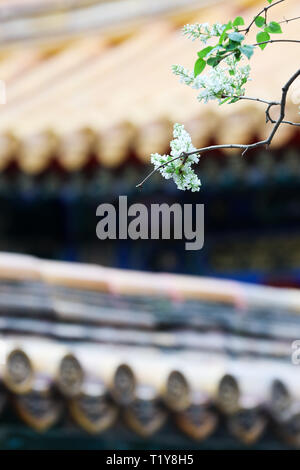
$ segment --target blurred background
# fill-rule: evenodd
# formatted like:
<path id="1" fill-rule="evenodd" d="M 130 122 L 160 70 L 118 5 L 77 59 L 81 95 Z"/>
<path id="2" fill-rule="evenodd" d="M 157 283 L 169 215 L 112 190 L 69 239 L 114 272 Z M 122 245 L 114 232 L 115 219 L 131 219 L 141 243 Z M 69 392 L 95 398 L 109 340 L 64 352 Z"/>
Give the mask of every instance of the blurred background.
<path id="1" fill-rule="evenodd" d="M 198 22 L 223 23 L 240 15 L 248 22 L 267 1 L 255 0 L 1 0 L 0 5 L 0 78 L 5 83 L 6 103 L 0 106 L 0 251 L 22 253 L 52 260 L 91 263 L 108 267 L 217 277 L 281 287 L 300 287 L 300 164 L 299 155 L 300 133 L 295 127 L 281 125 L 269 151 L 262 148 L 247 153 L 244 157 L 232 151 L 210 153 L 200 159 L 198 173 L 203 186 L 199 193 L 179 192 L 173 183 L 155 175 L 140 190 L 135 187 L 151 169 L 150 153 L 167 153 L 174 122 L 184 123 L 196 147 L 228 143 L 251 143 L 269 134 L 270 125 L 265 123 L 264 105 L 254 102 L 243 102 L 219 107 L 216 103 L 198 104 L 195 91 L 181 84 L 171 72 L 171 64 L 182 64 L 191 69 L 199 46 L 183 37 L 180 30 L 184 24 Z M 199 251 L 184 251 L 185 240 L 98 240 L 96 236 L 96 209 L 99 204 L 109 202 L 117 205 L 119 195 L 128 195 L 128 203 L 203 203 L 205 207 L 205 247 Z M 297 45 L 278 44 L 256 51 L 251 61 L 252 80 L 247 86 L 246 95 L 277 101 L 283 86 L 297 66 Z M 269 11 L 268 19 L 281 20 L 300 16 L 300 1 L 290 0 Z M 290 90 L 287 105 L 287 117 L 293 121 L 299 121 L 300 82 L 296 81 Z M 299 38 L 299 21 L 282 24 L 283 38 Z M 71 446 L 98 447 L 92 439 L 73 436 Z M 13 434 L 9 440 L 2 434 L 2 444 L 20 449 L 23 441 Z M 52 447 L 59 446 L 60 435 L 53 435 L 51 443 Z M 31 435 L 36 447 L 46 444 Z M 254 42 L 255 34 L 250 31 L 249 42 Z"/>
<path id="2" fill-rule="evenodd" d="M 196 147 L 214 143 L 251 142 L 264 137 L 268 131 L 262 104 L 245 102 L 233 105 L 199 104 L 194 90 L 180 84 L 170 70 L 172 64 L 179 63 L 192 68 L 198 45 L 183 38 L 179 30 L 183 24 L 199 21 L 219 21 L 239 15 L 250 18 L 263 2 L 251 0 L 213 1 L 164 0 L 80 1 L 16 1 L 0 3 L 0 76 L 6 85 L 6 104 L 0 107 L 0 250 L 32 254 L 53 259 L 92 262 L 125 268 L 213 275 L 271 284 L 298 285 L 300 279 L 299 238 L 300 209 L 299 198 L 299 133 L 296 128 L 282 126 L 269 152 L 260 149 L 241 158 L 239 154 L 218 152 L 201 158 L 199 170 L 203 190 L 196 194 L 178 191 L 173 183 L 155 175 L 140 192 L 134 187 L 148 172 L 151 152 L 167 152 L 173 123 L 184 123 L 191 134 Z M 200 252 L 187 252 L 182 241 L 100 241 L 95 237 L 96 207 L 103 202 L 116 203 L 120 194 L 129 196 L 128 202 L 196 202 L 205 204 L 205 246 Z M 277 100 L 282 85 L 294 70 L 297 45 L 278 44 L 256 52 L 251 62 L 252 80 L 247 88 L 247 95 Z M 270 20 L 298 16 L 299 2 L 291 0 L 270 10 Z M 288 113 L 291 119 L 298 119 L 299 82 L 294 84 L 289 96 Z M 299 29 L 296 21 L 284 25 L 284 37 L 294 37 Z"/>

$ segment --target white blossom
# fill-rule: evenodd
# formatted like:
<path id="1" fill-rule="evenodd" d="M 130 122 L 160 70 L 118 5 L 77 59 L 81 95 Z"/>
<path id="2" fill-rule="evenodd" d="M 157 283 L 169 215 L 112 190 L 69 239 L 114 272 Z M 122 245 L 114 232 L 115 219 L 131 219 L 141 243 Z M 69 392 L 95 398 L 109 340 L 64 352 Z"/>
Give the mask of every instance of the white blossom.
<path id="1" fill-rule="evenodd" d="M 173 73 L 178 76 L 180 77 L 180 82 L 185 84 L 188 85 L 193 85 L 195 78 L 194 73 L 190 71 L 184 67 L 180 65 L 173 65 L 172 68 Z"/>
<path id="2" fill-rule="evenodd" d="M 224 99 L 226 97 L 236 97 L 243 96 L 245 93 L 243 86 L 249 79 L 250 67 L 249 65 L 239 66 L 237 60 L 233 57 L 228 57 L 217 66 L 213 68 L 206 74 L 202 74 L 195 77 L 194 74 L 185 68 L 179 65 L 174 65 L 172 68 L 174 74 L 180 77 L 180 81 L 188 85 L 197 90 L 201 90 L 198 96 L 198 100 L 206 103 L 210 100 L 217 100 L 220 104 Z"/>
<path id="3" fill-rule="evenodd" d="M 198 163 L 199 158 L 196 154 L 190 155 L 185 159 L 184 156 L 179 158 L 183 152 L 192 152 L 196 150 L 192 143 L 190 135 L 184 128 L 184 126 L 176 123 L 174 124 L 173 135 L 174 139 L 170 143 L 171 150 L 170 155 L 161 155 L 157 153 L 151 155 L 151 162 L 155 168 L 159 170 L 163 177 L 167 179 L 173 179 L 179 189 L 182 190 L 190 189 L 192 192 L 200 190 L 201 182 L 191 167 L 193 163 Z M 162 164 L 166 164 L 163 167 L 159 168 Z M 177 158 L 174 162 L 171 160 Z"/>
<path id="4" fill-rule="evenodd" d="M 206 43 L 208 39 L 221 35 L 226 25 L 224 25 L 217 23 L 210 26 L 209 23 L 204 23 L 200 24 L 199 23 L 195 24 L 186 24 L 183 28 L 183 34 L 194 41 L 194 40 L 199 39 L 204 43 Z"/>

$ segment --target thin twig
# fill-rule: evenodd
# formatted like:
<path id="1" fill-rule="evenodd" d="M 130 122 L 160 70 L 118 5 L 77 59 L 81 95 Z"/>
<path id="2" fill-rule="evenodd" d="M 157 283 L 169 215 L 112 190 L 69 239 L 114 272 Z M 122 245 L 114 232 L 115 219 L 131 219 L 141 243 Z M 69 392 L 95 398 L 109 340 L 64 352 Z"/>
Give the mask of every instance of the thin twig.
<path id="1" fill-rule="evenodd" d="M 270 110 L 273 105 L 274 104 L 270 103 L 267 108 L 265 112 L 266 116 L 266 123 L 267 123 L 272 120 L 271 119 L 269 112 L 270 114 Z"/>
<path id="2" fill-rule="evenodd" d="M 270 106 L 280 105 L 280 102 L 272 101 L 270 101 L 258 98 L 245 96 L 231 96 L 225 95 L 221 98 L 225 97 L 224 98 L 230 97 L 231 98 L 239 98 L 239 100 L 248 100 L 260 102 L 266 104 L 267 104 Z"/>
<path id="3" fill-rule="evenodd" d="M 270 117 L 270 109 L 272 105 L 270 107 L 270 104 L 266 110 L 266 122 L 269 122 L 273 124 L 277 121 Z M 286 124 L 298 127 L 300 127 L 300 123 L 298 123 L 290 121 L 283 120 L 281 123 L 282 124 Z"/>
<path id="4" fill-rule="evenodd" d="M 296 17 L 294 17 L 289 19 L 285 19 L 281 21 L 277 22 L 279 23 L 277 24 L 288 23 L 295 20 L 300 19 L 300 16 Z"/>
<path id="5" fill-rule="evenodd" d="M 265 23 L 266 25 L 267 23 L 267 13 L 268 11 L 266 7 L 264 9 Z"/>
<path id="6" fill-rule="evenodd" d="M 282 124 L 286 124 L 298 127 L 300 127 L 300 123 L 296 123 L 291 121 L 286 121 L 284 120 L 280 123 Z M 271 119 L 271 123 L 273 123 L 276 121 L 272 120 Z"/>
<path id="7" fill-rule="evenodd" d="M 263 12 L 265 15 L 265 19 L 266 17 L 267 11 L 271 8 L 278 4 L 286 0 L 278 0 L 277 2 L 273 3 L 266 7 L 265 7 L 257 14 L 246 28 L 239 30 L 239 32 L 245 32 L 245 34 L 248 34 L 249 31 L 252 26 L 255 22 L 256 18 L 262 14 Z"/>
<path id="8" fill-rule="evenodd" d="M 258 46 L 262 44 L 273 43 L 277 43 L 281 42 L 288 43 L 300 43 L 300 40 L 284 39 L 272 40 L 272 39 L 270 40 L 261 42 L 253 44 L 251 45 L 254 46 Z"/>

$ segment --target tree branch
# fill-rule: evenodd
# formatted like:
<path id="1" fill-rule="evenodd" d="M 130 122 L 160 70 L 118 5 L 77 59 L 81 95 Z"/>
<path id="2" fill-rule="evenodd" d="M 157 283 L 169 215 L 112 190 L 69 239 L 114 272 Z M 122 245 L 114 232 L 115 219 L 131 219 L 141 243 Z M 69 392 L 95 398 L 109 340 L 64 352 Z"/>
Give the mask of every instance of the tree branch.
<path id="1" fill-rule="evenodd" d="M 273 105 L 272 104 L 268 106 L 266 110 L 266 122 L 269 122 L 273 124 L 276 123 L 276 120 L 272 119 L 270 115 L 270 110 Z M 289 121 L 284 120 L 280 123 L 282 124 L 286 124 L 298 127 L 300 127 L 300 123 L 297 123 Z"/>
<path id="2" fill-rule="evenodd" d="M 234 96 L 225 95 L 221 98 L 225 97 L 224 98 L 230 97 L 231 98 L 239 98 L 239 100 L 248 100 L 260 102 L 266 104 L 268 104 L 271 108 L 271 106 L 280 105 L 280 102 L 272 101 L 270 101 L 254 97 L 242 96 L 238 96 L 240 97 Z"/>
<path id="3" fill-rule="evenodd" d="M 289 19 L 285 19 L 281 21 L 278 22 L 278 24 L 286 23 L 286 24 L 290 22 L 295 20 L 300 19 L 300 16 L 296 17 L 294 17 Z"/>
<path id="4" fill-rule="evenodd" d="M 270 4 L 269 6 L 265 7 L 257 14 L 246 28 L 239 30 L 239 32 L 245 32 L 245 34 L 248 34 L 249 31 L 253 24 L 254 24 L 257 17 L 264 13 L 266 19 L 267 12 L 268 10 L 278 4 L 286 0 L 279 0 L 274 3 Z"/>
<path id="5" fill-rule="evenodd" d="M 270 39 L 270 40 L 257 43 L 251 45 L 254 46 L 258 46 L 262 44 L 275 43 L 283 42 L 286 43 L 300 43 L 300 40 L 285 39 L 281 39 L 275 40 Z"/>
<path id="6" fill-rule="evenodd" d="M 286 124 L 298 127 L 300 127 L 300 123 L 296 123 L 291 121 L 286 121 L 284 120 L 280 123 L 282 124 Z M 274 120 L 270 120 L 271 124 L 272 123 L 276 122 Z"/>
<path id="7" fill-rule="evenodd" d="M 179 156 L 174 158 L 169 161 L 162 164 L 156 168 L 151 171 L 144 179 L 141 183 L 140 183 L 135 187 L 140 187 L 157 171 L 172 162 L 181 158 L 184 160 L 186 160 L 188 156 L 207 152 L 222 149 L 243 149 L 242 155 L 244 155 L 248 150 L 260 147 L 264 145 L 269 146 L 280 125 L 283 123 L 288 124 L 299 126 L 300 123 L 292 123 L 289 121 L 284 121 L 285 113 L 286 101 L 287 93 L 291 85 L 296 79 L 300 74 L 300 69 L 298 69 L 290 78 L 282 88 L 282 93 L 280 102 L 268 102 L 264 100 L 256 99 L 253 100 L 265 102 L 269 105 L 266 112 L 267 117 L 274 125 L 268 137 L 264 140 L 256 142 L 252 144 L 226 144 L 214 145 L 197 149 L 191 152 L 182 152 Z M 270 117 L 269 113 L 272 106 L 280 104 L 280 114 L 277 120 L 275 121 Z"/>

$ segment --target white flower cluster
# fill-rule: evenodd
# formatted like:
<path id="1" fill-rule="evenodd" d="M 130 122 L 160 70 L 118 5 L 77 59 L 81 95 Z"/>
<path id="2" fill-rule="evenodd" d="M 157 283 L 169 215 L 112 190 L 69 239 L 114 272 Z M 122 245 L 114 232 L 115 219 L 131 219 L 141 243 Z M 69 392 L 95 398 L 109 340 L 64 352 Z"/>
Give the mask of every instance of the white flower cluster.
<path id="1" fill-rule="evenodd" d="M 203 23 L 201 24 L 186 24 L 183 28 L 183 34 L 187 36 L 188 38 L 193 40 L 200 39 L 204 44 L 209 39 L 213 37 L 221 35 L 226 25 L 224 25 L 217 23 L 210 26 L 209 23 Z"/>
<path id="2" fill-rule="evenodd" d="M 208 74 L 196 77 L 193 86 L 196 89 L 203 89 L 198 96 L 198 100 L 207 103 L 208 101 L 217 99 L 221 103 L 224 97 L 233 96 L 242 96 L 246 93 L 243 85 L 249 80 L 250 66 L 248 65 L 238 67 L 236 60 L 233 58 L 228 58 L 224 60 L 228 66 L 222 66 L 221 64 L 214 68 L 211 68 Z"/>
<path id="3" fill-rule="evenodd" d="M 239 67 L 235 57 L 228 57 L 220 64 L 214 68 L 211 68 L 208 74 L 199 75 L 195 78 L 194 74 L 183 67 L 179 65 L 174 65 L 172 68 L 174 74 L 180 77 L 180 81 L 192 87 L 193 88 L 201 91 L 197 97 L 199 101 L 203 101 L 206 103 L 210 100 L 217 100 L 220 104 L 224 99 L 226 97 L 236 97 L 243 96 L 245 93 L 243 86 L 249 79 L 250 67 L 249 65 Z"/>
<path id="4" fill-rule="evenodd" d="M 184 152 L 191 152 L 197 149 L 192 144 L 190 134 L 184 129 L 184 125 L 174 124 L 173 135 L 174 139 L 170 143 L 171 150 L 170 155 L 161 155 L 157 153 L 151 155 L 151 163 L 154 165 L 155 169 L 158 169 L 164 178 L 168 179 L 173 178 L 179 190 L 184 190 L 189 189 L 193 192 L 200 190 L 201 182 L 191 167 L 193 163 L 198 163 L 199 159 L 198 155 L 191 155 L 184 159 L 184 157 L 178 158 Z M 162 168 L 158 167 L 166 163 Z M 171 160 L 177 158 L 174 162 Z"/>
<path id="5" fill-rule="evenodd" d="M 180 83 L 183 83 L 189 86 L 193 86 L 195 79 L 194 73 L 190 71 L 184 67 L 180 65 L 173 65 L 172 68 L 173 73 L 178 76 L 180 77 Z"/>

